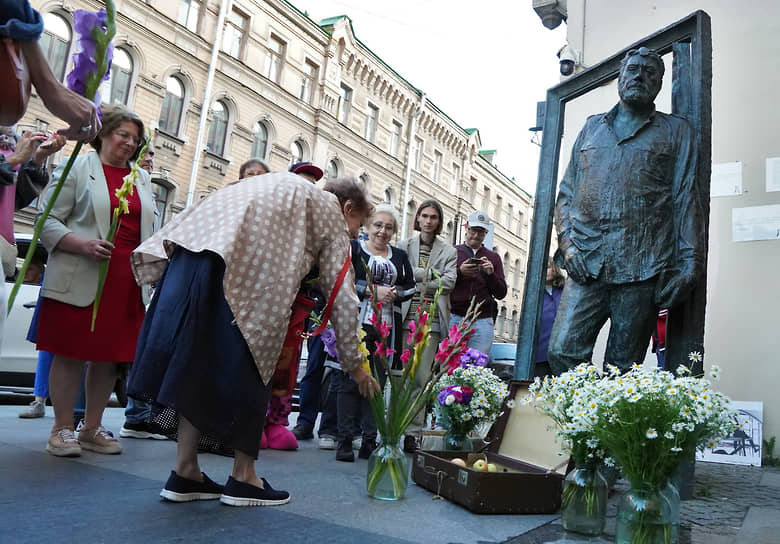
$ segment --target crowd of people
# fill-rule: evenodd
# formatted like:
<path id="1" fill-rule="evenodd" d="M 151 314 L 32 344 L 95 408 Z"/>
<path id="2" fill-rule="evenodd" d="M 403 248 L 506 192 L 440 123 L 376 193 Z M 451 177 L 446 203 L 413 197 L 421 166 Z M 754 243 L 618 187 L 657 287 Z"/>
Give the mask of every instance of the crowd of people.
<path id="1" fill-rule="evenodd" d="M 483 304 L 469 346 L 489 352 L 498 305 L 507 290 L 500 257 L 482 244 L 491 224 L 485 211 L 468 216 L 464 244 L 453 247 L 442 239 L 443 208 L 435 199 L 422 202 L 413 221 L 419 235 L 393 243 L 399 234 L 399 214 L 390 204 L 373 204 L 364 185 L 356 179 L 332 179 L 318 187 L 323 171 L 309 162 L 294 163 L 287 172 L 272 172 L 267 162 L 254 157 L 241 166 L 239 178 L 160 226 L 150 175 L 154 167 L 154 147 L 139 157 L 147 138 L 142 118 L 123 105 L 104 105 L 100 117 L 94 105 L 55 81 L 36 43 L 43 29 L 40 15 L 25 2 L 1 1 L 0 35 L 19 42 L 33 82 L 47 108 L 70 125 L 52 134 L 27 131 L 17 136 L 13 124 L 24 111 L 2 120 L 12 125 L 0 127 L 0 248 L 7 277 L 17 273 L 12 214 L 38 196 L 40 210 L 53 201 L 39 238 L 49 257 L 31 268 L 28 281 L 41 283 L 40 296 L 28 335 L 40 353 L 34 402 L 19 415 L 23 418 L 44 417 L 47 397 L 53 406 L 54 422 L 44 449 L 55 457 L 76 457 L 84 450 L 110 455 L 122 453 L 122 441 L 103 425 L 103 414 L 118 376 L 130 365 L 127 386 L 129 400 L 119 437 L 177 440 L 175 463 L 160 496 L 174 502 L 217 499 L 231 506 L 277 505 L 289 501 L 289 492 L 275 489 L 256 472 L 255 463 L 261 448 L 296 449 L 299 439 L 312 439 L 314 422 L 321 410 L 320 447 L 336 449 L 336 460 L 354 461 L 353 447 L 366 459 L 376 446 L 377 429 L 366 399 L 380 391 L 386 380 L 371 357 L 372 373 L 363 368 L 359 342 L 371 347 L 378 338 L 373 326 L 370 279 L 382 304 L 381 319 L 390 326 L 393 345 L 399 354 L 412 321 L 441 285 L 442 290 L 415 388 L 420 388 L 429 376 L 438 343 L 449 327 L 463 319 L 471 299 Z M 328 306 L 331 343 L 315 340 L 301 391 L 301 416 L 294 430 L 288 430 L 292 388 L 279 386 L 278 367 L 289 347 L 286 327 L 291 309 L 303 293 Z M 232 455 L 235 464 L 224 486 L 202 473 L 197 453 L 204 450 Z M 64 160 L 49 177 L 47 159 L 64 146 L 68 138 L 89 143 L 94 149 L 77 157 L 66 177 Z M 417 449 L 424 413 L 410 428 L 403 444 L 406 451 Z M 107 240 L 113 212 L 121 206 L 125 211 L 112 241 Z M 135 188 L 122 203 L 117 192 L 129 176 Z M 103 290 L 96 321 L 92 314 L 100 282 Z M 329 379 L 324 396 L 321 380 L 327 366 Z M 63 186 L 56 200 L 54 187 L 61 181 Z"/>

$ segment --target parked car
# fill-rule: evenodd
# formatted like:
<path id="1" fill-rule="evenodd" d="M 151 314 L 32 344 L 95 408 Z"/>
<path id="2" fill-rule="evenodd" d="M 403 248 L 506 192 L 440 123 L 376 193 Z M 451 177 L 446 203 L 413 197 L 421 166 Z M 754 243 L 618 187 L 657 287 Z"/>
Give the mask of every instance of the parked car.
<path id="1" fill-rule="evenodd" d="M 38 280 L 22 284 L 14 302 L 13 307 L 6 318 L 2 336 L 2 345 L 0 349 L 0 390 L 24 393 L 31 393 L 34 385 L 34 380 L 37 362 L 37 352 L 34 344 L 26 340 L 27 334 L 40 289 Z M 31 234 L 15 234 L 19 257 L 17 259 L 17 272 L 21 267 L 31 240 Z M 47 255 L 45 249 L 39 244 L 36 250 L 36 260 L 42 263 L 46 263 Z M 16 278 L 15 277 L 5 277 L 6 296 L 9 294 Z"/>
<path id="2" fill-rule="evenodd" d="M 40 277 L 36 274 L 34 278 L 22 284 L 9 314 L 7 315 L 2 335 L 2 344 L 0 348 L 0 391 L 7 391 L 31 394 L 33 391 L 38 354 L 35 345 L 26 339 L 28 331 L 40 290 Z M 17 274 L 21 268 L 32 239 L 30 234 L 16 233 L 15 238 L 18 249 Z M 126 372 L 120 372 L 114 390 L 117 401 L 121 406 L 125 406 L 127 402 L 125 391 Z M 36 248 L 34 262 L 41 263 L 43 272 L 48 255 L 40 242 Z M 5 277 L 5 293 L 9 294 L 17 277 Z"/>
<path id="3" fill-rule="evenodd" d="M 490 351 L 488 365 L 500 379 L 508 381 L 514 378 L 514 368 L 516 355 L 517 345 L 513 343 L 493 343 Z"/>

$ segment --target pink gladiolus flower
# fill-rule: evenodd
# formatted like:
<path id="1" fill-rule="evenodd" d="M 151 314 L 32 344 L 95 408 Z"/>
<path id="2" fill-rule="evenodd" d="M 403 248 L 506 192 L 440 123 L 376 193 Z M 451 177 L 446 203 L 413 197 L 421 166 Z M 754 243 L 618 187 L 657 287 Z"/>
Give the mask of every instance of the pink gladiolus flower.
<path id="1" fill-rule="evenodd" d="M 384 339 L 388 337 L 390 332 L 390 326 L 389 326 L 383 322 L 376 324 L 376 327 L 379 333 L 381 338 Z"/>
<path id="2" fill-rule="evenodd" d="M 440 345 L 435 356 L 435 360 L 441 365 L 446 359 L 449 352 L 450 341 L 448 337 L 445 337 L 440 344 Z"/>
<path id="3" fill-rule="evenodd" d="M 410 358 L 411 354 L 410 350 L 407 349 L 402 352 L 400 359 L 401 360 L 403 364 L 407 364 Z"/>
<path id="4" fill-rule="evenodd" d="M 374 354 L 381 357 L 390 357 L 390 355 L 394 354 L 396 350 L 389 349 L 381 342 L 375 342 L 376 349 Z"/>

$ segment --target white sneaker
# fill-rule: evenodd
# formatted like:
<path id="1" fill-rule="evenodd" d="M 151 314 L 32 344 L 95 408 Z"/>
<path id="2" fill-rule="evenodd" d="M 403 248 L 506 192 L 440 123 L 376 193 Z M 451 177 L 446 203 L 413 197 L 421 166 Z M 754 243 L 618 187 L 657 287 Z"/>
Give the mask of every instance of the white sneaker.
<path id="1" fill-rule="evenodd" d="M 324 436 L 319 438 L 318 445 L 319 449 L 328 450 L 336 450 L 337 444 L 334 438 L 329 436 Z"/>
<path id="2" fill-rule="evenodd" d="M 352 447 L 354 450 L 358 450 L 361 448 L 362 442 L 362 437 L 357 437 L 352 440 Z"/>
<path id="3" fill-rule="evenodd" d="M 43 402 L 36 400 L 34 400 L 28 407 L 21 411 L 18 415 L 19 418 L 41 418 L 45 416 L 45 406 Z"/>

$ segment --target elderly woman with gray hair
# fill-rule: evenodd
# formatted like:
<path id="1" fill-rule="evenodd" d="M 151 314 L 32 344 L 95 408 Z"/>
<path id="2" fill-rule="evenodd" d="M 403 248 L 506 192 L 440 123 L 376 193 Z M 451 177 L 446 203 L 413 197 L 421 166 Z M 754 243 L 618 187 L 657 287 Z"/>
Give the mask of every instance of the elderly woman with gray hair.
<path id="1" fill-rule="evenodd" d="M 50 373 L 50 393 L 56 419 L 45 450 L 56 456 L 77 456 L 85 449 L 104 454 L 120 454 L 123 448 L 113 434 L 102 426 L 102 416 L 117 376 L 117 364 L 134 360 L 137 339 L 144 317 L 144 303 L 149 301 L 148 290 L 139 288 L 135 282 L 130 265 L 130 252 L 153 232 L 155 202 L 148 173 L 139 169 L 135 192 L 129 198 L 129 213 L 123 215 L 113 244 L 107 241 L 112 212 L 119 204 L 115 192 L 129 173 L 144 140 L 144 126 L 139 116 L 120 104 L 103 107 L 103 126 L 91 144 L 96 150 L 76 159 L 41 233 L 41 241 L 50 254 L 41 293 L 42 297 L 37 335 L 37 349 L 55 353 Z M 85 361 L 90 361 L 86 375 L 86 410 L 84 424 L 77 437 L 74 431 L 72 416 Z M 101 260 L 109 262 L 98 318 L 92 332 L 91 322 Z M 42 207 L 46 205 L 62 172 L 62 164 L 53 174 L 53 179 L 42 199 Z"/>
<path id="2" fill-rule="evenodd" d="M 351 240 L 352 262 L 355 273 L 356 288 L 360 301 L 360 321 L 366 334 L 364 341 L 370 352 L 374 352 L 375 342 L 381 340 L 371 321 L 373 314 L 371 300 L 372 294 L 368 284 L 367 269 L 377 289 L 377 295 L 382 305 L 380 320 L 391 326 L 391 345 L 401 354 L 401 303 L 411 298 L 415 292 L 414 273 L 406 252 L 389 244 L 399 229 L 399 213 L 389 204 L 379 204 L 367 222 L 368 240 Z M 337 394 L 338 426 L 338 447 L 336 457 L 339 461 L 351 462 L 355 460 L 352 448 L 353 435 L 359 417 L 363 435 L 358 457 L 367 459 L 376 447 L 377 428 L 367 400 L 360 398 L 355 383 L 341 372 L 334 372 L 332 386 Z M 371 366 L 380 377 L 382 387 L 385 382 L 371 355 Z"/>

